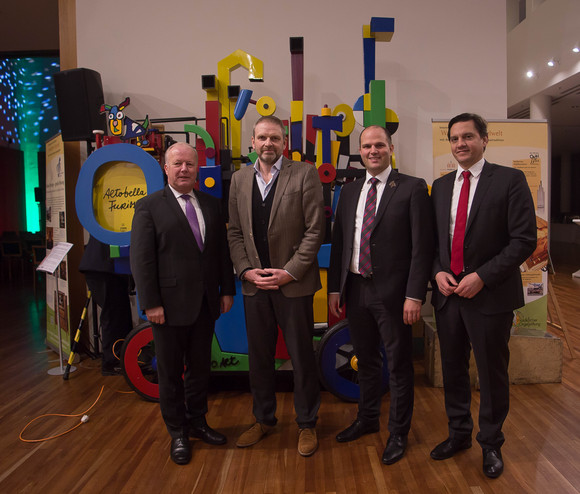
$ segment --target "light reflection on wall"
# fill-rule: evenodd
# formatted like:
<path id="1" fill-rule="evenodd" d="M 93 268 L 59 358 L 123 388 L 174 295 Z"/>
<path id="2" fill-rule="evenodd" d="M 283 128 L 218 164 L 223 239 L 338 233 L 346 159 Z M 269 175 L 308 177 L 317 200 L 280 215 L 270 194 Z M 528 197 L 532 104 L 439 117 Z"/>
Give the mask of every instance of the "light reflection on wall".
<path id="1" fill-rule="evenodd" d="M 0 146 L 7 146 L 23 151 L 24 181 L 27 231 L 38 232 L 40 228 L 39 207 L 35 200 L 34 189 L 39 186 L 38 173 L 38 153 L 44 151 L 45 141 L 60 131 L 52 74 L 60 70 L 58 58 L 52 57 L 17 58 L 0 59 Z"/>

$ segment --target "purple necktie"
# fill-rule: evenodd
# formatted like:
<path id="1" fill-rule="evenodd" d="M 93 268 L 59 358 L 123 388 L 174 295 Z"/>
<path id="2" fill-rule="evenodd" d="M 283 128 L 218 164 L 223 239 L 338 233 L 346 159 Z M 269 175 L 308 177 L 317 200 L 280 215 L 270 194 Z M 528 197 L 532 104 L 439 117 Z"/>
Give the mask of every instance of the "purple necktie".
<path id="1" fill-rule="evenodd" d="M 451 253 L 451 269 L 454 274 L 458 275 L 463 271 L 464 263 L 463 253 L 464 247 L 464 240 L 467 218 L 468 207 L 470 187 L 470 171 L 462 171 L 463 183 L 460 193 L 456 216 Z"/>
<path id="2" fill-rule="evenodd" d="M 185 202 L 185 208 L 186 216 L 194 236 L 200 249 L 203 250 L 203 241 L 200 230 L 198 218 L 194 208 L 190 200 L 190 195 L 184 194 L 180 196 Z"/>
<path id="3" fill-rule="evenodd" d="M 372 274 L 372 268 L 370 250 L 370 239 L 372 227 L 375 216 L 377 193 L 377 189 L 376 189 L 378 180 L 375 176 L 370 179 L 371 186 L 369 189 L 367 194 L 361 230 L 361 236 L 359 258 L 359 273 L 366 278 Z"/>

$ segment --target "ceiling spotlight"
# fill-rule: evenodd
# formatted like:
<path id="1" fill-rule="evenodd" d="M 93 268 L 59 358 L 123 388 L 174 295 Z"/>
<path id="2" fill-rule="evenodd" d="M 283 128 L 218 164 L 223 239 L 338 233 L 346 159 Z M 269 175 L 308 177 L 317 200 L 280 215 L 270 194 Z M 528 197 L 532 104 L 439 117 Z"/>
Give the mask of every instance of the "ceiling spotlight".
<path id="1" fill-rule="evenodd" d="M 526 73 L 526 75 L 528 78 L 532 78 L 534 76 L 534 72 L 532 70 L 528 70 Z"/>
<path id="2" fill-rule="evenodd" d="M 559 63 L 559 60 L 557 59 L 551 58 L 547 63 L 547 64 L 549 67 L 553 67 Z"/>
<path id="3" fill-rule="evenodd" d="M 580 47 L 576 46 L 571 50 L 575 53 L 579 53 L 580 51 Z"/>

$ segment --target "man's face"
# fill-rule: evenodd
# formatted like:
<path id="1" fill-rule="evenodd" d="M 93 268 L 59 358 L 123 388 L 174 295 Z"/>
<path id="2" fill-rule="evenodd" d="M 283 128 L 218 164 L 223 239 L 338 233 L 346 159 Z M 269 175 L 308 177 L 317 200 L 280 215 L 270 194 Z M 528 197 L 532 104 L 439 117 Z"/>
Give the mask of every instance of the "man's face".
<path id="1" fill-rule="evenodd" d="M 286 138 L 279 125 L 268 121 L 263 121 L 256 125 L 252 139 L 252 144 L 259 157 L 260 162 L 269 165 L 273 165 L 282 156 L 286 142 Z"/>
<path id="2" fill-rule="evenodd" d="M 361 135 L 359 151 L 364 165 L 367 170 L 373 177 L 384 171 L 390 165 L 391 157 L 394 147 L 392 144 L 390 144 L 384 131 L 379 128 L 370 128 L 363 131 Z"/>
<path id="3" fill-rule="evenodd" d="M 197 154 L 192 148 L 184 144 L 176 144 L 171 149 L 168 154 L 165 166 L 165 171 L 167 175 L 169 184 L 176 190 L 182 194 L 186 194 L 192 191 L 197 178 L 198 168 Z"/>
<path id="4" fill-rule="evenodd" d="M 473 120 L 458 122 L 451 127 L 449 134 L 451 149 L 453 155 L 461 167 L 466 170 L 482 159 L 485 148 L 488 142 L 488 136 L 481 137 L 476 128 Z"/>

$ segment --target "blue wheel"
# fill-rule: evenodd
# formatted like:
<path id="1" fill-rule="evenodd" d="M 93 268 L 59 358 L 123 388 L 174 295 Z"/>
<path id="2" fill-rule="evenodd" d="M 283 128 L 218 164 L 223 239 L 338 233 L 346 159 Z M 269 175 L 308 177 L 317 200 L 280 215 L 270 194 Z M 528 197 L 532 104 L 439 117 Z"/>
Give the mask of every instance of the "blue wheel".
<path id="1" fill-rule="evenodd" d="M 360 392 L 358 381 L 358 376 L 356 355 L 351 341 L 348 320 L 344 319 L 328 330 L 321 339 L 318 348 L 317 355 L 318 367 L 320 379 L 325 388 L 339 398 L 346 401 L 355 402 L 359 400 Z M 382 374 L 383 378 L 383 392 L 386 393 L 389 389 L 389 374 L 386 354 L 383 346 L 381 343 L 381 354 L 383 358 Z"/>

